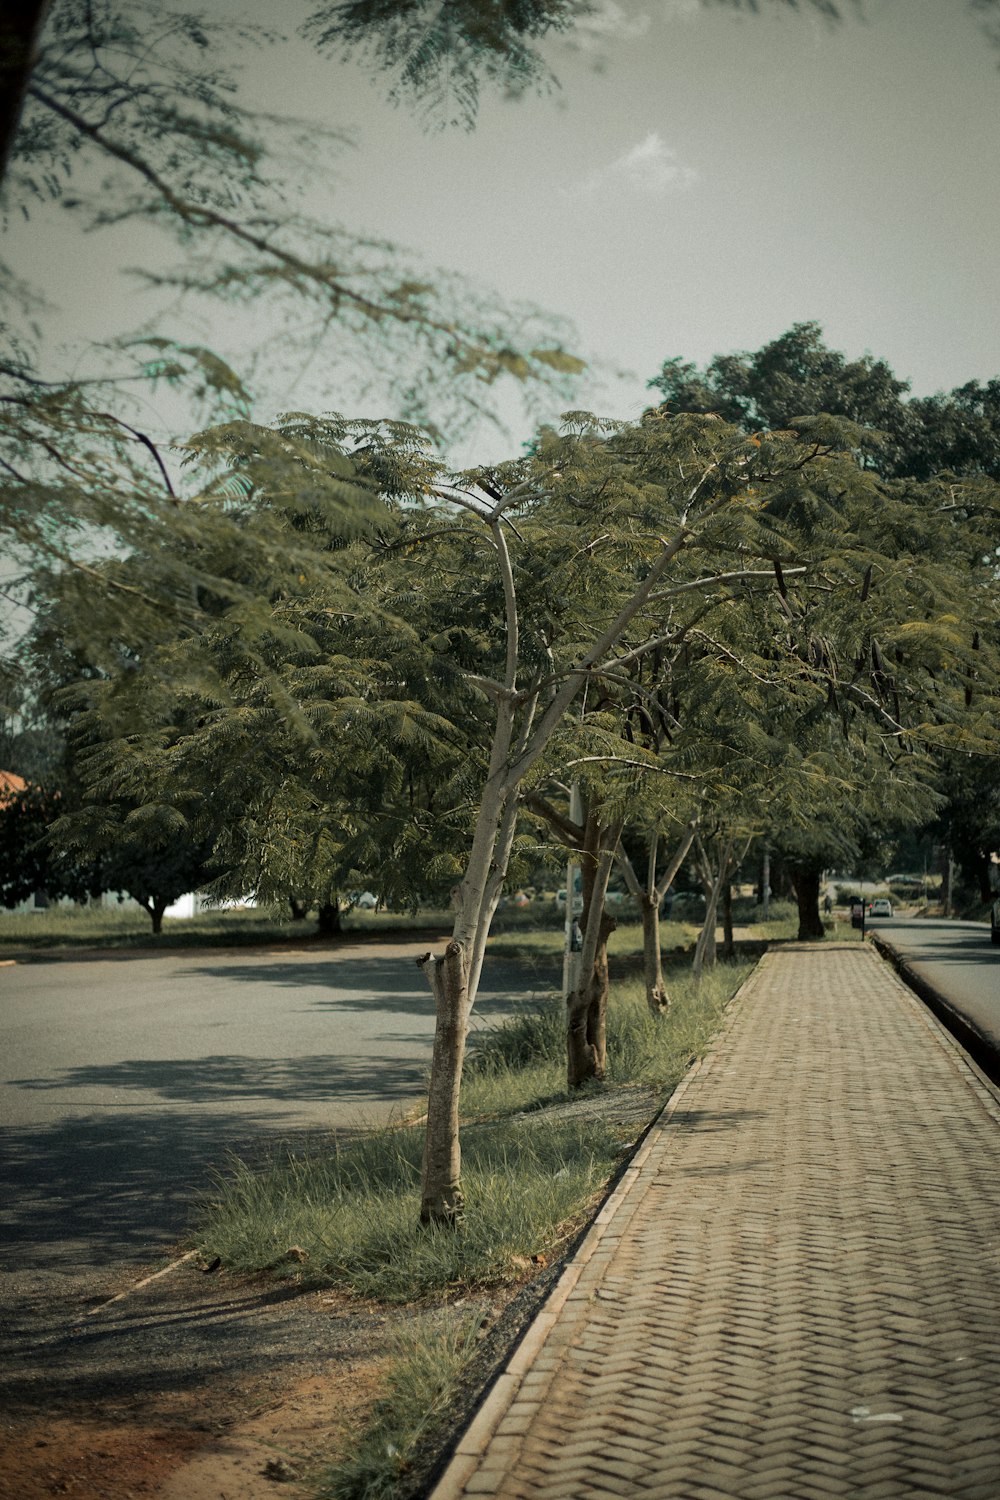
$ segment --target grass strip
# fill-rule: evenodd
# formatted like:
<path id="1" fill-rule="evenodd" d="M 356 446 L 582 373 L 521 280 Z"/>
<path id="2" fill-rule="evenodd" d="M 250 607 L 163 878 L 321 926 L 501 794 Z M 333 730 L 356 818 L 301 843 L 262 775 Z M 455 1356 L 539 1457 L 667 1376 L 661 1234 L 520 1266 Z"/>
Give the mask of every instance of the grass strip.
<path id="1" fill-rule="evenodd" d="M 607 1084 L 623 1086 L 640 1085 L 661 1089 L 665 1099 L 684 1075 L 692 1060 L 703 1053 L 730 999 L 752 970 L 751 962 L 720 963 L 695 984 L 688 963 L 665 967 L 672 1007 L 665 1016 L 653 1017 L 647 1008 L 641 980 L 625 980 L 614 985 L 607 1015 Z M 561 998 L 556 996 L 515 1004 L 513 1016 L 474 1033 L 463 1081 L 463 1110 L 471 1117 L 512 1113 L 575 1097 L 566 1092 L 565 1025 Z"/>
<path id="2" fill-rule="evenodd" d="M 405 1483 L 421 1448 L 435 1443 L 447 1430 L 449 1411 L 462 1384 L 463 1377 L 476 1352 L 479 1318 L 445 1319 L 438 1315 L 425 1315 L 395 1337 L 390 1351 L 393 1362 L 384 1393 L 372 1410 L 371 1419 L 350 1456 L 325 1469 L 316 1492 L 319 1500 L 391 1500 Z"/>
<path id="3" fill-rule="evenodd" d="M 695 985 L 687 971 L 670 974 L 671 1010 L 662 1018 L 649 1015 L 640 981 L 615 985 L 608 1017 L 608 1084 L 569 1095 L 565 1085 L 565 1038 L 562 1002 L 557 998 L 515 1004 L 512 1016 L 475 1034 L 463 1087 L 463 1182 L 467 1198 L 465 1219 L 456 1229 L 417 1226 L 423 1127 L 375 1130 L 346 1142 L 317 1143 L 308 1152 L 280 1151 L 257 1169 L 237 1160 L 220 1180 L 197 1237 L 202 1252 L 238 1270 L 272 1269 L 326 1283 L 383 1305 L 438 1304 L 434 1311 L 409 1318 L 393 1349 L 385 1390 L 348 1456 L 326 1470 L 318 1483 L 319 1500 L 392 1500 L 416 1494 L 449 1431 L 449 1411 L 475 1357 L 478 1323 L 453 1305 L 458 1295 L 525 1281 L 536 1265 L 553 1259 L 587 1220 L 634 1139 L 637 1122 L 614 1124 L 621 1115 L 601 1107 L 635 1086 L 647 1089 L 649 1120 L 697 1057 L 705 1053 L 729 1000 L 753 968 L 746 962 L 719 965 Z"/>
<path id="4" fill-rule="evenodd" d="M 622 1142 L 599 1121 L 540 1121 L 533 1117 L 470 1125 L 463 1134 L 464 1221 L 455 1229 L 419 1226 L 419 1184 L 423 1129 L 379 1130 L 342 1149 L 276 1153 L 264 1167 L 253 1169 L 238 1160 L 218 1183 L 217 1198 L 197 1237 L 204 1255 L 242 1271 L 282 1268 L 365 1298 L 397 1304 L 446 1295 L 461 1288 L 517 1282 L 536 1256 L 549 1256 L 613 1170 Z"/>
<path id="5" fill-rule="evenodd" d="M 509 1019 L 476 1035 L 463 1088 L 463 1178 L 467 1213 L 458 1229 L 418 1226 L 422 1127 L 377 1130 L 348 1141 L 314 1142 L 307 1151 L 279 1150 L 257 1167 L 235 1159 L 217 1182 L 213 1201 L 196 1233 L 203 1253 L 243 1272 L 277 1268 L 337 1287 L 357 1296 L 392 1303 L 447 1296 L 460 1289 L 516 1282 L 536 1257 L 549 1258 L 581 1220 L 612 1174 L 635 1130 L 602 1118 L 599 1088 L 588 1092 L 579 1111 L 565 1085 L 565 1045 L 561 1002 L 553 1000 L 520 1004 Z M 666 1097 L 714 1033 L 725 1006 L 751 966 L 720 965 L 695 986 L 688 975 L 674 978 L 671 1012 L 657 1019 L 647 1012 L 639 982 L 616 986 L 608 1018 L 609 1083 L 653 1086 Z M 544 1110 L 545 1103 L 566 1105 L 561 1110 Z"/>

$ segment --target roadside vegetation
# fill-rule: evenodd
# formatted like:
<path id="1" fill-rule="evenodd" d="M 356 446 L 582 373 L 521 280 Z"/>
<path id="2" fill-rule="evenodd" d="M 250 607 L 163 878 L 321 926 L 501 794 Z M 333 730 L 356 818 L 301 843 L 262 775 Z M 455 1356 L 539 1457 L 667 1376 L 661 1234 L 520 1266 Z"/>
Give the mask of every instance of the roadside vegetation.
<path id="1" fill-rule="evenodd" d="M 0 952 L 98 947 L 156 949 L 323 941 L 311 919 L 293 920 L 280 910 L 239 906 L 203 911 L 189 918 L 165 918 L 161 934 L 151 935 L 148 915 L 132 901 L 117 906 L 55 905 L 46 910 L 21 913 L 0 911 Z M 497 957 L 529 959 L 560 955 L 563 947 L 562 917 L 551 902 L 539 902 L 524 909 L 504 909 L 498 916 L 488 950 Z M 451 922 L 448 911 L 430 908 L 415 912 L 352 910 L 343 915 L 340 940 L 400 937 L 427 931 L 446 932 Z M 772 902 L 770 923 L 759 923 L 750 905 L 736 916 L 744 938 L 777 941 L 795 934 L 795 913 L 790 902 Z M 697 937 L 700 921 L 693 911 L 682 920 L 662 923 L 662 943 L 666 952 L 689 949 Z M 609 955 L 623 960 L 641 952 L 641 929 L 628 913 L 609 940 Z"/>
<path id="2" fill-rule="evenodd" d="M 751 962 L 721 963 L 695 985 L 688 966 L 668 964 L 671 1009 L 660 1018 L 650 1015 L 640 977 L 614 985 L 608 1020 L 614 1034 L 606 1084 L 567 1092 L 564 1008 L 557 995 L 518 1005 L 510 1019 L 477 1032 L 467 1057 L 463 1102 L 463 1172 L 467 1209 L 458 1227 L 417 1223 L 424 1127 L 419 1121 L 350 1138 L 317 1139 L 307 1150 L 284 1149 L 258 1165 L 235 1160 L 216 1183 L 194 1237 L 204 1257 L 239 1272 L 263 1272 L 335 1288 L 399 1316 L 403 1332 L 384 1394 L 348 1458 L 325 1474 L 320 1493 L 332 1500 L 358 1500 L 406 1493 L 413 1452 L 443 1439 L 451 1392 L 464 1380 L 478 1345 L 467 1320 L 470 1298 L 509 1294 L 557 1262 L 591 1216 L 624 1159 L 694 1060 L 706 1051 L 730 999 L 752 970 Z"/>
<path id="3" fill-rule="evenodd" d="M 47 910 L 21 914 L 0 912 L 0 951 L 98 947 L 159 949 L 227 945 L 262 945 L 291 942 L 310 943 L 325 940 L 317 932 L 314 920 L 295 920 L 275 910 L 240 907 L 203 911 L 190 918 L 165 918 L 161 933 L 152 935 L 147 914 L 133 903 L 127 902 L 118 907 L 54 906 Z M 431 929 L 445 931 L 449 922 L 446 913 L 430 911 L 415 914 L 357 911 L 344 916 L 340 938 L 389 937 Z"/>

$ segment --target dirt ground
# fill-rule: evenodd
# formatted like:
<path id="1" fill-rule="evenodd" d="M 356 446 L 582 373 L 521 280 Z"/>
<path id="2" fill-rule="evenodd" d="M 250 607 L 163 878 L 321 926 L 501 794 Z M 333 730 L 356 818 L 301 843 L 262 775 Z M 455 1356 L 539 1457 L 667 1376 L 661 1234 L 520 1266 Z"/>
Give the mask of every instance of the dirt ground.
<path id="1" fill-rule="evenodd" d="M 175 1500 L 274 1500 L 277 1485 L 282 1495 L 305 1497 L 313 1493 L 304 1482 L 348 1443 L 355 1424 L 361 1424 L 380 1387 L 380 1362 L 359 1362 L 340 1373 L 291 1383 L 275 1404 L 271 1392 L 261 1392 L 259 1401 L 249 1386 L 244 1413 L 216 1410 L 210 1394 L 164 1400 L 156 1413 L 144 1419 L 141 1412 L 122 1416 L 113 1423 L 70 1413 L 54 1419 L 12 1421 L 0 1451 L 0 1496 L 29 1500 L 66 1494 L 81 1500 L 136 1500 L 146 1496 Z"/>
<path id="2" fill-rule="evenodd" d="M 347 1443 L 378 1396 L 391 1326 L 411 1315 L 404 1309 L 393 1316 L 331 1295 L 205 1273 L 191 1260 L 150 1282 L 130 1271 L 131 1288 L 89 1309 L 57 1339 L 36 1352 L 25 1346 L 3 1372 L 4 1415 L 0 1432 L 0 1496 L 18 1500 L 67 1495 L 79 1500 L 132 1500 L 155 1496 L 178 1500 L 246 1500 L 310 1494 L 303 1481 Z"/>
<path id="3" fill-rule="evenodd" d="M 41 1500 L 64 1494 L 83 1500 L 308 1500 L 324 1465 L 347 1453 L 382 1391 L 392 1336 L 419 1310 L 366 1306 L 337 1295 L 206 1273 L 190 1260 L 86 1314 L 87 1320 L 67 1330 L 64 1340 L 0 1377 L 4 1414 L 0 1428 L 0 1495 L 6 1500 Z M 422 1474 L 429 1477 L 541 1301 L 558 1267 L 527 1274 L 523 1285 L 456 1303 L 455 1317 L 474 1311 L 482 1318 L 481 1353 L 453 1413 L 451 1428 L 422 1459 L 421 1473 L 413 1476 L 413 1493 L 423 1493 Z"/>
<path id="4" fill-rule="evenodd" d="M 349 1451 L 383 1389 L 392 1335 L 416 1314 L 414 1308 L 367 1308 L 326 1292 L 302 1292 L 217 1276 L 206 1287 L 196 1267 L 179 1267 L 169 1284 L 137 1289 L 92 1325 L 71 1330 L 64 1348 L 46 1350 L 35 1399 L 13 1379 L 0 1424 L 0 1496 L 16 1500 L 68 1495 L 78 1500 L 268 1500 L 312 1496 L 322 1467 Z M 453 1415 L 456 1433 L 467 1419 L 478 1395 L 545 1291 L 541 1275 L 536 1286 L 508 1289 L 480 1302 L 486 1337 L 479 1371 Z M 428 1452 L 423 1459 L 429 1473 L 438 1455 Z M 467 1300 L 454 1308 L 455 1317 L 469 1313 Z M 171 1361 L 166 1343 L 182 1353 Z"/>

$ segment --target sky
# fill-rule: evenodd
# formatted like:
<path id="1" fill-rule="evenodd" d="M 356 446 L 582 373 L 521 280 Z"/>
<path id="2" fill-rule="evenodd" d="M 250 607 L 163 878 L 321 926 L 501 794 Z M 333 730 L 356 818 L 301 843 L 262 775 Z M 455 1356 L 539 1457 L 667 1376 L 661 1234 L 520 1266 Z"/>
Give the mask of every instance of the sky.
<path id="1" fill-rule="evenodd" d="M 356 144 L 314 176 L 310 204 L 323 216 L 415 248 L 431 262 L 472 276 L 510 299 L 534 303 L 570 320 L 576 331 L 570 345 L 601 372 L 585 403 L 613 416 L 636 416 L 648 402 L 647 383 L 668 357 L 706 363 L 715 353 L 757 348 L 802 320 L 821 323 L 828 344 L 853 357 L 866 352 L 883 357 L 918 395 L 1000 375 L 1000 48 L 991 46 L 968 0 L 866 0 L 835 26 L 809 11 L 775 6 L 754 17 L 688 0 L 622 0 L 603 5 L 591 29 L 547 53 L 562 86 L 552 94 L 512 102 L 486 96 L 474 131 L 427 131 L 412 113 L 384 102 L 385 84 L 348 65 L 319 58 L 304 44 L 268 50 L 251 63 L 245 90 L 258 106 L 348 127 Z M 129 326 L 149 309 L 116 273 L 131 248 L 122 238 L 80 240 L 55 211 L 8 236 L 12 260 L 31 270 L 63 310 L 52 331 L 68 342 Z M 353 410 L 350 390 L 328 390 L 314 369 L 294 394 L 294 404 Z M 238 11 L 274 23 L 275 7 L 248 0 Z M 277 20 L 292 29 L 301 12 L 288 0 Z M 500 457 L 495 436 L 478 456 Z M 226 0 L 209 0 L 207 9 L 224 15 Z"/>

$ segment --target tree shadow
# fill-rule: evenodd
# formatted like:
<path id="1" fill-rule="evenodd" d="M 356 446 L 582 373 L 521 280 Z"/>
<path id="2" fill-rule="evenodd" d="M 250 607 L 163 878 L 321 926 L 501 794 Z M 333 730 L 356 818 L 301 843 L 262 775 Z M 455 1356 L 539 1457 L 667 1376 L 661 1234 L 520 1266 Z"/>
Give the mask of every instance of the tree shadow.
<path id="1" fill-rule="evenodd" d="M 989 929 L 986 925 L 964 927 L 953 924 L 947 930 L 921 929 L 918 946 L 912 946 L 907 932 L 890 928 L 876 929 L 873 934 L 911 963 L 932 962 L 954 964 L 1000 962 L 1000 949 L 991 943 Z"/>
<path id="2" fill-rule="evenodd" d="M 323 998 L 309 992 L 305 1005 L 336 1011 L 383 1011 L 434 1016 L 434 1004 L 430 988 L 415 964 L 408 964 L 406 960 L 366 957 L 336 962 L 312 960 L 227 964 L 221 963 L 201 964 L 185 973 L 195 980 L 221 980 L 238 984 L 259 984 L 273 987 L 328 991 Z M 493 1016 L 505 1012 L 513 999 L 528 999 L 534 990 L 549 989 L 559 976 L 552 964 L 540 966 L 531 961 L 508 961 L 485 962 L 475 1012 Z"/>
<path id="3" fill-rule="evenodd" d="M 355 1059 L 330 1056 L 272 1060 L 230 1056 L 172 1062 L 131 1060 L 105 1067 L 84 1066 L 53 1079 L 21 1080 L 21 1087 L 54 1088 L 102 1086 L 120 1093 L 135 1090 L 159 1095 L 164 1106 L 118 1104 L 106 1111 L 69 1115 L 53 1123 L 0 1129 L 0 1168 L 6 1193 L 0 1215 L 5 1264 L 11 1269 L 34 1268 L 79 1269 L 157 1253 L 175 1241 L 189 1225 L 193 1202 L 210 1187 L 213 1171 L 223 1169 L 230 1153 L 259 1155 L 268 1146 L 290 1138 L 328 1143 L 336 1130 L 321 1114 L 324 1100 L 357 1105 L 353 1129 L 387 1118 L 380 1101 L 398 1114 L 421 1098 L 427 1069 L 422 1061 L 384 1056 Z M 239 1108 L 246 1101 L 256 1102 L 253 1111 Z"/>
<path id="4" fill-rule="evenodd" d="M 333 1054 L 273 1058 L 221 1053 L 193 1059 L 127 1059 L 107 1064 L 85 1064 L 41 1077 L 10 1079 L 9 1086 L 35 1091 L 111 1089 L 118 1096 L 123 1089 L 157 1095 L 164 1101 L 200 1105 L 235 1104 L 239 1101 L 262 1101 L 293 1118 L 299 1105 L 327 1101 L 371 1106 L 381 1099 L 392 1101 L 411 1097 L 424 1081 L 430 1052 L 425 1059 L 383 1054 L 357 1057 Z M 394 1033 L 390 1039 L 401 1047 L 427 1043 L 426 1035 Z M 269 1116 L 243 1114 L 246 1131 L 271 1124 Z M 110 1108 L 117 1113 L 130 1108 L 119 1096 Z"/>
<path id="5" fill-rule="evenodd" d="M 250 1286 L 206 1277 L 194 1266 L 183 1267 L 149 1287 L 138 1288 L 120 1302 L 84 1311 L 48 1303 L 44 1359 L 39 1359 L 39 1321 L 28 1313 L 17 1327 L 5 1329 L 3 1370 L 0 1376 L 5 1411 L 44 1412 L 50 1416 L 62 1407 L 87 1411 L 89 1419 L 118 1418 L 123 1401 L 133 1413 L 138 1400 L 152 1414 L 165 1399 L 163 1416 L 169 1423 L 177 1420 L 177 1396 L 208 1388 L 209 1400 L 225 1399 L 226 1389 L 245 1394 L 245 1380 L 262 1381 L 279 1390 L 305 1368 L 343 1361 L 368 1353 L 373 1338 L 368 1311 L 324 1319 L 301 1286 Z"/>

